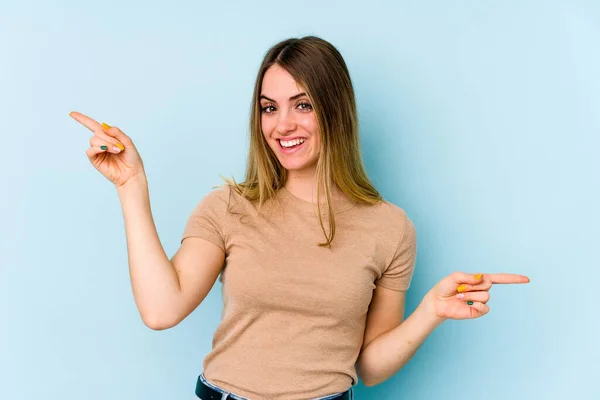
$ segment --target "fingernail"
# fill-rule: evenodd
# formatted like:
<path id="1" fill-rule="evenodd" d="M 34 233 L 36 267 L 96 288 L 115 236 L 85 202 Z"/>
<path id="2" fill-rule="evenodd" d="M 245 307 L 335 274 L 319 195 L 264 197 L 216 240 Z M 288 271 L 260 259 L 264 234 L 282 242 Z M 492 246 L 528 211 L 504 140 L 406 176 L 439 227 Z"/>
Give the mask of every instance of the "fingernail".
<path id="1" fill-rule="evenodd" d="M 464 298 L 464 293 L 458 293 L 456 297 L 460 299 Z"/>
<path id="2" fill-rule="evenodd" d="M 463 284 L 459 286 L 458 285 L 457 290 L 458 292 L 462 292 L 466 291 L 466 286 Z"/>
<path id="3" fill-rule="evenodd" d="M 102 150 L 107 150 L 108 148 L 108 147 L 104 145 L 102 146 L 101 147 Z"/>
<path id="4" fill-rule="evenodd" d="M 473 277 L 477 280 L 481 279 L 482 275 L 483 274 L 477 274 Z"/>
<path id="5" fill-rule="evenodd" d="M 473 305 L 473 301 L 467 301 L 468 306 L 469 305 Z"/>
<path id="6" fill-rule="evenodd" d="M 102 128 L 109 129 L 112 127 L 104 122 L 103 122 L 100 124 L 104 127 Z"/>
<path id="7" fill-rule="evenodd" d="M 125 150 L 124 144 L 123 146 L 121 143 L 116 143 L 116 147 L 118 147 L 121 151 Z"/>
<path id="8" fill-rule="evenodd" d="M 121 148 L 120 148 L 116 146 L 114 146 L 113 149 L 113 151 L 117 152 L 121 152 L 122 151 Z"/>

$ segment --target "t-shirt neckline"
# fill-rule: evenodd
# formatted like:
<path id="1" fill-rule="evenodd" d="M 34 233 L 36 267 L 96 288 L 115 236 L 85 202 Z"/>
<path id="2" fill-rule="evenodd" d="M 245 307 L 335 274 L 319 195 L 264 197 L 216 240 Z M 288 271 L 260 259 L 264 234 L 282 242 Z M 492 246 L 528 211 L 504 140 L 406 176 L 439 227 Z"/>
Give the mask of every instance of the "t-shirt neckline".
<path id="1" fill-rule="evenodd" d="M 284 187 L 281 187 L 278 191 L 280 198 L 283 203 L 293 207 L 298 210 L 304 213 L 317 214 L 318 210 L 317 204 L 300 198 L 292 193 Z M 349 210 L 357 204 L 346 197 L 342 198 L 337 198 L 333 199 L 334 214 Z M 324 215 L 328 213 L 327 202 L 321 202 L 321 211 Z"/>

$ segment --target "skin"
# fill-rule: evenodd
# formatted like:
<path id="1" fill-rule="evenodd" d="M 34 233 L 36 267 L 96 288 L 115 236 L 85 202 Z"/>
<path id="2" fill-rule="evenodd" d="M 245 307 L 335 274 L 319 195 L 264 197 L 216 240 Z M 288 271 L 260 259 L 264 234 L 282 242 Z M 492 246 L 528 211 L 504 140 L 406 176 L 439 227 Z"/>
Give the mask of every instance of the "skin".
<path id="1" fill-rule="evenodd" d="M 141 158 L 131 138 L 117 127 L 104 126 L 91 118 L 78 112 L 73 112 L 69 115 L 93 133 L 86 154 L 94 167 L 116 187 L 123 210 L 127 240 L 131 281 L 135 301 L 143 321 L 149 327 L 156 330 L 168 329 L 178 324 L 202 302 L 214 284 L 224 262 L 225 255 L 219 247 L 201 238 L 187 238 L 169 261 L 160 242 L 151 213 L 147 182 Z M 404 321 L 405 293 L 377 287 L 374 291 L 368 313 L 363 345 L 355 367 L 364 385 L 372 386 L 387 380 L 405 365 L 435 328 L 448 319 L 469 319 L 478 318 L 488 313 L 489 290 L 494 284 L 528 284 L 529 278 L 523 275 L 504 273 L 472 273 L 456 272 L 440 280 L 424 297 L 413 313 Z M 305 95 L 291 99 L 305 90 L 284 70 L 275 64 L 265 74 L 261 93 L 271 100 L 261 98 L 261 105 L 266 110 L 260 115 L 264 138 L 289 174 L 286 188 L 297 197 L 310 201 L 316 201 L 316 166 L 320 149 L 320 138 L 317 120 L 309 98 Z M 294 137 L 306 138 L 304 148 L 293 154 L 283 154 L 279 149 L 278 139 L 288 139 Z M 334 195 L 344 195 L 333 185 Z"/>
<path id="2" fill-rule="evenodd" d="M 362 350 L 356 365 L 358 373 L 365 384 L 371 386 L 382 382 L 399 370 L 412 356 L 433 330 L 447 319 L 465 319 L 481 317 L 488 312 L 489 290 L 493 284 L 526 283 L 530 280 L 526 276 L 511 274 L 468 274 L 456 272 L 440 281 L 425 297 L 413 314 L 403 323 L 406 294 L 376 286 L 369 309 Z M 320 144 L 319 128 L 312 104 L 307 96 L 296 96 L 305 91 L 286 70 L 274 64 L 265 73 L 261 94 L 261 122 L 264 138 L 282 165 L 289 173 L 286 188 L 299 198 L 314 201 L 317 186 L 316 165 L 319 156 Z M 278 139 L 305 137 L 304 148 L 292 154 L 285 154 L 280 151 Z M 336 195 L 342 195 L 338 189 Z"/>
<path id="3" fill-rule="evenodd" d="M 316 168 L 320 152 L 321 142 L 318 123 L 312 104 L 304 88 L 284 69 L 278 65 L 273 65 L 265 73 L 263 79 L 260 104 L 262 109 L 261 118 L 261 126 L 265 140 L 283 166 L 288 172 L 288 178 L 285 185 L 286 189 L 299 198 L 309 201 L 316 201 L 316 189 L 317 185 Z M 281 139 L 286 140 L 301 137 L 306 139 L 301 149 L 292 154 L 286 154 L 282 152 L 278 141 Z M 341 191 L 333 185 L 333 196 L 342 196 Z M 306 94 L 298 97 L 302 93 Z"/>
<path id="4" fill-rule="evenodd" d="M 310 100 L 306 92 L 293 78 L 289 73 L 278 65 L 274 65 L 265 72 L 262 87 L 260 104 L 262 109 L 261 118 L 261 125 L 264 137 L 270 147 L 276 155 L 285 169 L 291 172 L 293 180 L 301 179 L 315 183 L 316 164 L 320 153 L 320 139 L 318 123 Z M 301 150 L 293 154 L 288 155 L 281 153 L 278 139 L 287 140 L 301 136 L 306 139 Z"/>

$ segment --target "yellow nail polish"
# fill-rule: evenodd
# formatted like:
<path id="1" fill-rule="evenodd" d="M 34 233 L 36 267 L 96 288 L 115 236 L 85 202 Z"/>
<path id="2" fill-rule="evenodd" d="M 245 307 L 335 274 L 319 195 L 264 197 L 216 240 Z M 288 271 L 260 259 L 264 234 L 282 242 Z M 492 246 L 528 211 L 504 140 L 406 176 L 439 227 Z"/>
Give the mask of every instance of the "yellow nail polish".
<path id="1" fill-rule="evenodd" d="M 483 274 L 478 274 L 473 277 L 478 280 L 481 279 L 482 275 Z"/>
<path id="2" fill-rule="evenodd" d="M 125 150 L 125 148 L 122 144 L 117 142 L 116 145 L 121 151 Z"/>
<path id="3" fill-rule="evenodd" d="M 463 284 L 459 286 L 458 285 L 457 290 L 458 292 L 462 292 L 466 291 L 466 286 Z"/>
<path id="4" fill-rule="evenodd" d="M 109 129 L 112 127 L 104 122 L 102 122 L 101 124 L 105 129 Z"/>

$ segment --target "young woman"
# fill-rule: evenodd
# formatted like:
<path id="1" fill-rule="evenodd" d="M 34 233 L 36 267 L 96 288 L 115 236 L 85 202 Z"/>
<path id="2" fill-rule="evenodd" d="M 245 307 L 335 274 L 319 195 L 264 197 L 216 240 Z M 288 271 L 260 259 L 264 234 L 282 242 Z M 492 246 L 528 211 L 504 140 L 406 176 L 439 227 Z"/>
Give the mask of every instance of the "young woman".
<path id="1" fill-rule="evenodd" d="M 350 399 L 359 376 L 367 386 L 379 384 L 393 375 L 408 361 L 432 331 L 445 320 L 476 318 L 488 313 L 489 288 L 495 283 L 527 283 L 529 279 L 523 275 L 456 272 L 445 278 L 428 292 L 413 313 L 404 321 L 405 294 L 410 285 L 416 258 L 416 233 L 413 223 L 402 209 L 382 199 L 366 175 L 361 161 L 354 92 L 345 62 L 334 46 L 319 38 L 313 36 L 282 41 L 268 50 L 257 75 L 250 124 L 250 144 L 246 177 L 242 183 L 232 181 L 205 196 L 192 213 L 184 230 L 180 248 L 170 260 L 162 248 L 152 217 L 146 177 L 142 161 L 130 137 L 116 127 L 97 122 L 75 111 L 69 115 L 93 132 L 87 155 L 96 169 L 117 186 L 125 221 L 132 289 L 142 320 L 152 329 L 167 329 L 179 323 L 201 303 L 220 274 L 223 284 L 223 315 L 197 383 L 196 394 L 200 399 Z"/>

